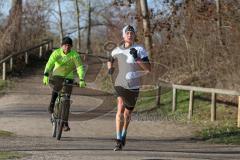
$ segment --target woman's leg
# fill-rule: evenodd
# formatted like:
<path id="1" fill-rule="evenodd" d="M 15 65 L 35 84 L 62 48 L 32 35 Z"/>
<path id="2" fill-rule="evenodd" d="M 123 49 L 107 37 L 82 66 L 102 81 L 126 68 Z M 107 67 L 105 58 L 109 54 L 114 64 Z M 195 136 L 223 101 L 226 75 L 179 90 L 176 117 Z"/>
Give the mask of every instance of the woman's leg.
<path id="1" fill-rule="evenodd" d="M 124 110 L 123 101 L 122 97 L 118 97 L 117 100 L 117 104 L 118 102 L 117 106 L 116 121 L 116 129 L 117 139 L 119 139 L 120 141 L 121 137 L 122 130 L 123 124 L 123 116 Z"/>

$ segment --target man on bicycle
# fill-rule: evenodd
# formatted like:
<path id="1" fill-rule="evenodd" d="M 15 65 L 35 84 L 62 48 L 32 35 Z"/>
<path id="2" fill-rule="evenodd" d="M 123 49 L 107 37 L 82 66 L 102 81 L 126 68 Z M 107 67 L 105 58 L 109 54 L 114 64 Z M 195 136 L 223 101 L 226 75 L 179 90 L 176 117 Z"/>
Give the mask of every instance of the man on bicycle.
<path id="1" fill-rule="evenodd" d="M 151 71 L 151 66 L 149 62 L 148 55 L 144 48 L 139 45 L 134 43 L 135 37 L 135 30 L 132 26 L 128 25 L 124 27 L 122 32 L 123 36 L 124 43 L 118 47 L 113 50 L 109 59 L 108 64 L 109 74 L 113 74 L 113 69 L 112 64 L 116 58 L 118 60 L 118 64 L 119 72 L 115 81 L 114 87 L 116 92 L 117 100 L 116 126 L 116 137 L 117 135 L 116 145 L 114 151 L 122 150 L 122 147 L 125 145 L 126 141 L 127 130 L 131 119 L 131 115 L 136 103 L 138 97 L 140 84 L 140 77 L 138 73 L 143 71 L 147 73 Z"/>
<path id="2" fill-rule="evenodd" d="M 81 59 L 79 54 L 75 51 L 71 50 L 72 46 L 72 39 L 69 37 L 64 37 L 62 40 L 61 46 L 60 48 L 55 50 L 51 55 L 45 67 L 44 73 L 43 84 L 48 86 L 49 82 L 49 77 L 51 73 L 52 75 L 52 80 L 51 82 L 53 85 L 52 95 L 49 107 L 48 108 L 48 113 L 53 114 L 56 98 L 57 100 L 58 94 L 62 89 L 63 87 L 63 83 L 67 84 L 65 91 L 68 95 L 70 100 L 70 96 L 72 91 L 72 86 L 74 79 L 74 70 L 76 69 L 80 81 L 79 82 L 79 86 L 82 88 L 86 86 L 86 84 L 84 78 L 84 67 Z M 64 127 L 64 131 L 69 131 L 70 129 L 68 123 L 65 123 Z M 70 107 L 70 103 L 68 103 L 68 107 Z M 67 119 L 68 121 L 68 116 Z"/>

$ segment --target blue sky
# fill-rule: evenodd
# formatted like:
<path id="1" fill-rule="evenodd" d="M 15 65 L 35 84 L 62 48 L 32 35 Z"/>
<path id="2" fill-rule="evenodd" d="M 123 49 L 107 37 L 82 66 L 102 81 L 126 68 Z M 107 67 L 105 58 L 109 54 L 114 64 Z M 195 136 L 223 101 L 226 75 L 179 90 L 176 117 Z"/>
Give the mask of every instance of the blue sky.
<path id="1" fill-rule="evenodd" d="M 6 0 L 3 2 L 2 3 L 0 7 L 0 9 L 1 9 L 3 14 L 6 16 L 9 14 L 9 10 L 11 6 L 11 1 L 13 0 Z M 152 8 L 156 7 L 155 4 L 151 3 L 154 1 L 152 0 L 148 0 L 148 4 L 150 8 Z"/>
<path id="2" fill-rule="evenodd" d="M 11 0 L 6 0 L 3 2 L 1 2 L 0 7 L 2 13 L 6 16 L 9 14 L 9 10 L 11 6 Z"/>
<path id="3" fill-rule="evenodd" d="M 67 15 L 65 15 L 67 11 L 67 10 L 71 9 L 70 10 L 74 9 L 74 5 L 75 3 L 67 1 L 68 0 L 62 0 L 61 9 L 62 7 L 63 16 L 69 16 L 69 14 Z M 9 10 L 11 6 L 11 1 L 13 0 L 7 0 L 0 2 L 1 12 L 5 13 L 4 14 L 4 16 L 7 16 L 9 14 Z M 162 8 L 161 4 L 162 3 L 160 2 L 164 0 L 148 0 L 148 4 L 149 8 Z M 49 20 L 53 22 L 52 24 L 57 22 L 57 21 L 56 17 L 52 16 L 49 18 L 51 19 Z M 51 25 L 51 29 L 55 31 L 58 31 L 57 26 L 53 25 Z M 66 21 L 66 18 L 64 22 L 70 27 L 69 24 L 73 24 L 72 23 Z M 53 9 L 57 12 L 58 12 L 57 5 L 55 5 L 57 6 Z M 68 17 L 67 19 L 71 21 L 73 17 L 72 15 L 70 19 Z M 106 1 L 101 1 L 104 2 L 108 2 L 113 0 L 104 0 Z M 85 21 L 86 20 L 82 19 L 81 22 Z M 32 1 L 30 0 L 22 0 L 25 1 Z M 81 23 L 82 26 L 85 23 Z M 69 3 L 67 6 L 66 3 Z M 56 0 L 54 1 L 57 2 Z M 1 4 L 2 2 L 2 6 Z M 84 18 L 83 16 L 82 18 Z"/>

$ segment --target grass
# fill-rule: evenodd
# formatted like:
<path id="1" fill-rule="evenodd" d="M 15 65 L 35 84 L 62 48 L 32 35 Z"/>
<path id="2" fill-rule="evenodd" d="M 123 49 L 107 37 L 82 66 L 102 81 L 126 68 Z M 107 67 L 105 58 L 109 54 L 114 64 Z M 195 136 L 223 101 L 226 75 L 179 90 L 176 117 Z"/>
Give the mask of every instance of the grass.
<path id="1" fill-rule="evenodd" d="M 7 85 L 7 81 L 1 80 L 0 81 L 0 90 L 4 89 Z"/>
<path id="2" fill-rule="evenodd" d="M 14 86 L 14 83 L 12 81 L 6 80 L 1 80 L 0 78 L 0 89 L 1 93 L 4 93 L 4 89 L 6 88 L 10 88 Z"/>
<path id="3" fill-rule="evenodd" d="M 193 116 L 190 122 L 187 118 L 188 113 L 189 97 L 189 91 L 178 91 L 177 98 L 177 104 L 176 111 L 172 113 L 172 91 L 166 88 L 161 96 L 161 103 L 160 107 L 156 106 L 155 102 L 156 97 L 155 96 L 156 91 L 151 91 L 141 92 L 136 106 L 135 112 L 140 115 L 149 118 L 147 119 L 152 119 L 152 118 L 161 120 L 164 119 L 178 121 L 185 123 L 190 123 L 199 127 L 202 128 L 196 135 L 198 137 L 209 142 L 214 143 L 236 144 L 240 144 L 240 129 L 238 129 L 236 125 L 237 115 L 237 107 L 227 105 L 223 103 L 217 103 L 217 122 L 211 122 L 210 120 L 211 114 L 210 109 L 211 111 L 211 103 L 209 100 L 211 95 L 206 93 L 196 92 L 194 95 L 194 101 Z"/>
<path id="4" fill-rule="evenodd" d="M 184 120 L 183 116 L 188 113 L 188 108 L 183 106 L 188 106 L 188 97 L 186 97 L 186 93 L 182 92 L 179 92 L 178 95 L 178 104 L 176 112 L 173 113 L 171 112 L 172 108 L 172 101 L 171 103 L 172 97 L 172 92 L 168 90 L 166 90 L 165 89 L 164 94 L 161 95 L 161 103 L 160 107 L 156 106 L 156 100 L 155 91 L 152 90 L 152 91 L 141 92 L 138 99 L 135 111 L 139 113 L 148 114 L 148 117 L 152 115 L 159 115 L 160 118 L 163 119 L 161 118 L 176 120 Z M 153 93 L 148 93 L 151 92 Z"/>
<path id="5" fill-rule="evenodd" d="M 5 152 L 6 151 L 0 151 L 0 160 L 15 159 L 23 158 L 23 157 L 27 156 L 27 154 L 16 152 L 7 152 L 9 151 Z"/>
<path id="6" fill-rule="evenodd" d="M 240 144 L 240 129 L 236 127 L 237 126 L 232 123 L 227 122 L 223 124 L 219 124 L 215 126 L 209 126 L 204 128 L 199 132 L 196 135 L 200 137 L 208 142 L 212 143 L 216 143 L 233 144 Z"/>
<path id="7" fill-rule="evenodd" d="M 0 130 L 0 137 L 7 137 L 14 136 L 14 133 L 6 131 L 4 131 Z"/>

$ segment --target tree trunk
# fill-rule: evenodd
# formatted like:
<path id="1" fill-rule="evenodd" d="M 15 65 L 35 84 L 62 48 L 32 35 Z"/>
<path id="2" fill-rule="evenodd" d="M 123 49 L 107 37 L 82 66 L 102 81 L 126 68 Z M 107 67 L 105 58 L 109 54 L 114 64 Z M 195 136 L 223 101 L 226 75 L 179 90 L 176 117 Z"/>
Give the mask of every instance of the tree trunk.
<path id="1" fill-rule="evenodd" d="M 63 32 L 62 19 L 61 7 L 60 0 L 57 1 L 58 3 L 59 17 L 59 23 L 60 37 L 60 45 L 62 42 L 63 36 Z"/>
<path id="2" fill-rule="evenodd" d="M 13 47 L 13 50 L 17 51 L 20 50 L 20 46 L 17 44 L 21 43 L 19 41 L 21 30 L 22 13 L 22 0 L 12 0 L 12 5 L 10 13 L 10 18 L 8 22 L 8 26 L 12 26 L 12 28 L 9 34 L 10 34 L 10 41 Z"/>
<path id="3" fill-rule="evenodd" d="M 142 44 L 144 43 L 143 39 L 144 39 L 143 33 L 143 29 L 142 25 L 143 27 L 142 23 L 143 24 L 142 20 L 141 5 L 139 0 L 136 0 L 136 12 L 137 28 L 137 42 Z"/>
<path id="4" fill-rule="evenodd" d="M 91 12 L 92 10 L 90 0 L 88 2 L 88 21 L 87 36 L 87 54 L 91 54 Z"/>
<path id="5" fill-rule="evenodd" d="M 77 26 L 78 36 L 77 47 L 77 51 L 81 52 L 80 51 L 81 45 L 81 41 L 80 26 L 80 12 L 78 4 L 78 0 L 75 0 L 76 5 L 77 19 Z"/>
<path id="6" fill-rule="evenodd" d="M 148 9 L 147 0 L 140 0 L 141 8 L 142 15 L 143 19 L 143 25 L 144 37 L 144 41 L 145 47 L 149 54 L 149 58 L 151 59 L 152 57 L 152 50 L 151 52 L 152 46 L 151 34 L 150 25 L 149 18 Z"/>
<path id="7" fill-rule="evenodd" d="M 215 0 L 216 2 L 216 7 L 217 15 L 218 19 L 217 17 L 217 22 L 218 36 L 219 42 L 222 46 L 223 44 L 223 42 L 221 29 L 222 25 L 221 14 L 220 10 L 221 6 L 221 1 L 219 0 Z"/>

